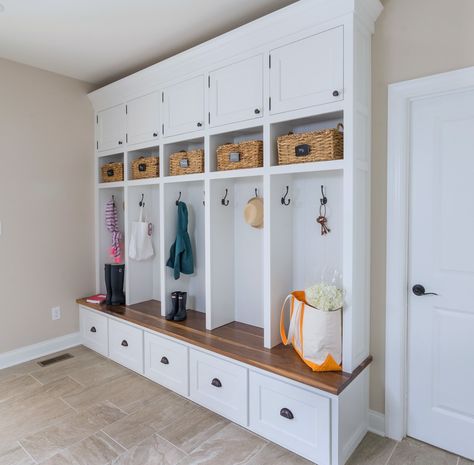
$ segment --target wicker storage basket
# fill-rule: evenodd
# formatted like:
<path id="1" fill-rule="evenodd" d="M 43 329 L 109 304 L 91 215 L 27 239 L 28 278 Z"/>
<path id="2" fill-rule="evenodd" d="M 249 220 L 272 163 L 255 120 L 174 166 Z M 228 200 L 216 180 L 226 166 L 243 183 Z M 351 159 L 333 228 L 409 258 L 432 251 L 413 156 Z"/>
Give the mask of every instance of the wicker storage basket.
<path id="1" fill-rule="evenodd" d="M 204 149 L 196 149 L 198 150 L 185 151 L 181 151 L 170 155 L 170 175 L 172 176 L 196 173 L 204 173 Z"/>
<path id="2" fill-rule="evenodd" d="M 102 182 L 115 182 L 124 180 L 124 176 L 123 163 L 121 162 L 113 162 L 105 164 L 101 167 L 101 174 Z"/>
<path id="3" fill-rule="evenodd" d="M 159 157 L 151 156 L 147 157 L 140 157 L 132 161 L 132 179 L 137 179 L 152 178 L 159 177 Z"/>
<path id="4" fill-rule="evenodd" d="M 263 165 L 263 142 L 259 140 L 253 141 L 245 141 L 238 144 L 232 144 L 230 143 L 222 145 L 217 148 L 217 168 L 219 171 L 223 170 L 227 170 L 262 167 Z"/>
<path id="5" fill-rule="evenodd" d="M 340 122 L 335 129 L 328 129 L 319 131 L 297 134 L 291 134 L 278 137 L 277 141 L 278 151 L 278 161 L 279 165 L 288 164 L 343 159 L 343 126 Z"/>

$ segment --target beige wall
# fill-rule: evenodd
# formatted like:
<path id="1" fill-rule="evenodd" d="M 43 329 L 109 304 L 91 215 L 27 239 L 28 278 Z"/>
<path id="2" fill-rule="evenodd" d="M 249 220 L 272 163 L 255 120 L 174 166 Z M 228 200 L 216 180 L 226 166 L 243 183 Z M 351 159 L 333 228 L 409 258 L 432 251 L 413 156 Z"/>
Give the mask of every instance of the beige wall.
<path id="1" fill-rule="evenodd" d="M 0 219 L 3 231 L 0 240 L 0 353 L 70 333 L 78 330 L 78 316 L 74 299 L 94 290 L 93 163 L 93 111 L 86 94 L 91 89 L 87 84 L 38 69 L 0 59 Z M 62 317 L 59 321 L 51 321 L 51 307 L 61 305 Z"/>
<path id="2" fill-rule="evenodd" d="M 385 300 L 385 263 L 387 155 L 386 141 L 387 123 L 387 84 L 474 65 L 474 0 L 384 0 L 385 8 L 378 20 L 373 41 L 373 118 L 372 211 L 373 222 L 372 227 L 372 284 L 371 351 L 374 356 L 374 361 L 371 373 L 371 409 L 384 412 Z"/>

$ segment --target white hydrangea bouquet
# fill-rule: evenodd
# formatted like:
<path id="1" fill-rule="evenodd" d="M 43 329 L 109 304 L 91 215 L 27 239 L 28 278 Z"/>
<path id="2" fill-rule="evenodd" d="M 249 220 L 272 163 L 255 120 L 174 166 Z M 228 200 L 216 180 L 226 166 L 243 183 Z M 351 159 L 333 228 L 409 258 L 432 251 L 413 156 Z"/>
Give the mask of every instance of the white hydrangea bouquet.
<path id="1" fill-rule="evenodd" d="M 338 310 L 342 308 L 344 300 L 344 291 L 333 284 L 329 284 L 324 282 L 321 282 L 308 287 L 305 291 L 306 302 L 310 305 L 320 310 L 328 312 Z"/>

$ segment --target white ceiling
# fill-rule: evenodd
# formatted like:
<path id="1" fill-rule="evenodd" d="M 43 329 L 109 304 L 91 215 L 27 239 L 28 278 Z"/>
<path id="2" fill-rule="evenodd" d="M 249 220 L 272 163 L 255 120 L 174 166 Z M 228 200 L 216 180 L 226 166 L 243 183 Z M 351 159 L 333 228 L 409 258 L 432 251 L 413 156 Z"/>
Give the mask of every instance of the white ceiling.
<path id="1" fill-rule="evenodd" d="M 0 0 L 0 27 L 0 57 L 41 68 L 98 85 L 104 84 L 143 68 L 289 4 L 296 0 Z"/>

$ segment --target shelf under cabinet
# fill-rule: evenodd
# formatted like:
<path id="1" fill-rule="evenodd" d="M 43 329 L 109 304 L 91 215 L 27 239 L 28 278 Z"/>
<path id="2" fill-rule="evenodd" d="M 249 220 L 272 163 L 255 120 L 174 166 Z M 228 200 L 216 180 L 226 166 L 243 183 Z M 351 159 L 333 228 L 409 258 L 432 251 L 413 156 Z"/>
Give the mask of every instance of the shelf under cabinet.
<path id="1" fill-rule="evenodd" d="M 333 160 L 314 162 L 300 163 L 272 166 L 270 169 L 270 174 L 284 174 L 307 173 L 319 172 L 332 171 L 339 171 L 344 169 L 345 164 L 343 159 L 339 160 Z"/>

